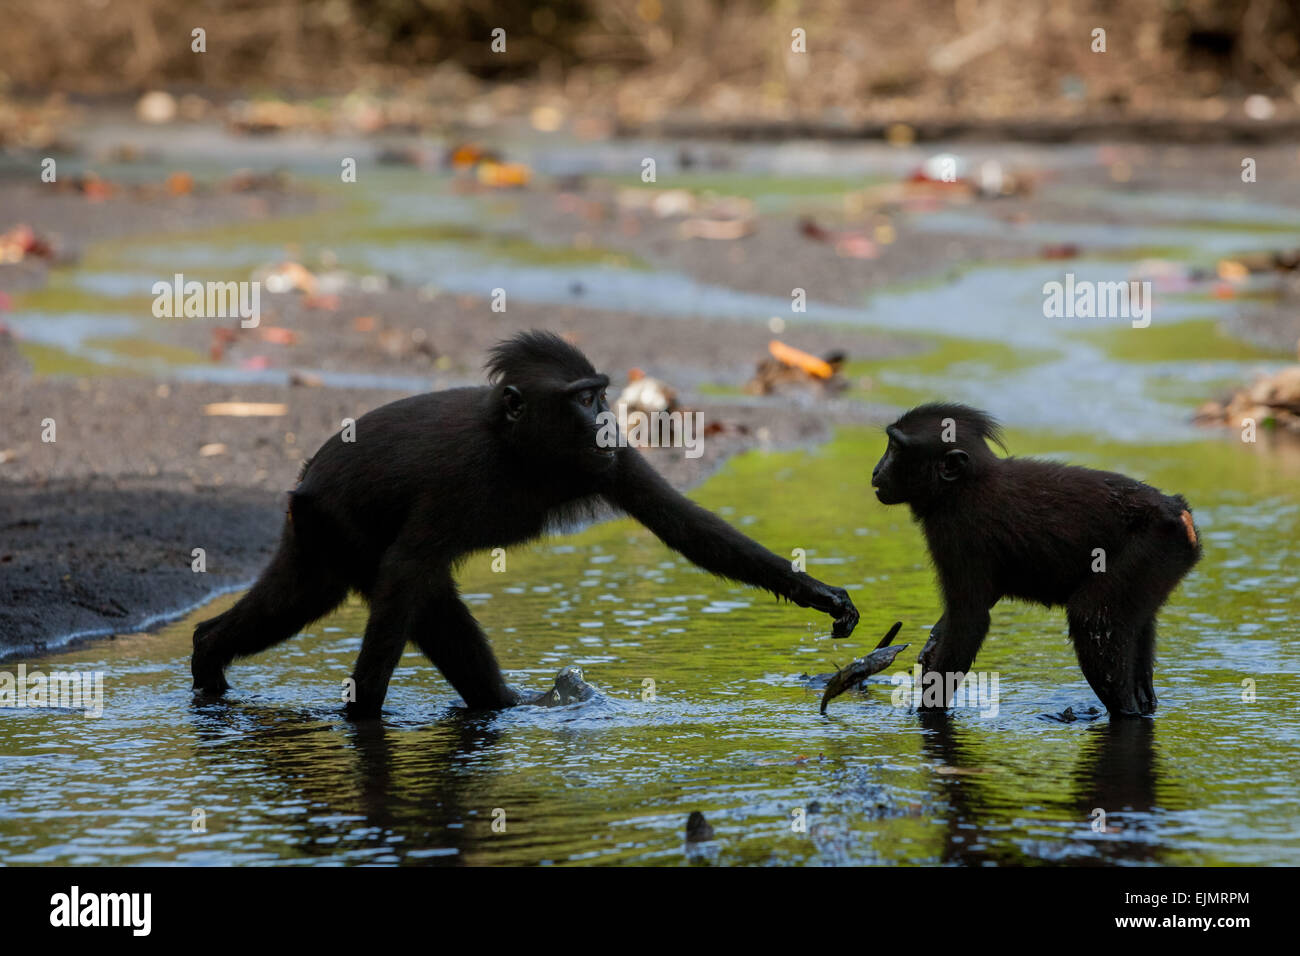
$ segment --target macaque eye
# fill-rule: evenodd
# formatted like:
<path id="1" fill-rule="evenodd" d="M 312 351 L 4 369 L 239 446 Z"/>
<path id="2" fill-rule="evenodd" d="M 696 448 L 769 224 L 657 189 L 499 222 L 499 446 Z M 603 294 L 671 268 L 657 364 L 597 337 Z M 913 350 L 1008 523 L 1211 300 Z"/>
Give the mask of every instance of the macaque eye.
<path id="1" fill-rule="evenodd" d="M 593 403 L 595 394 L 593 390 L 585 390 L 579 394 L 579 402 L 584 407 L 590 407 Z"/>
<path id="2" fill-rule="evenodd" d="M 605 389 L 602 389 L 600 393 L 600 402 L 603 404 L 607 404 L 607 393 Z"/>

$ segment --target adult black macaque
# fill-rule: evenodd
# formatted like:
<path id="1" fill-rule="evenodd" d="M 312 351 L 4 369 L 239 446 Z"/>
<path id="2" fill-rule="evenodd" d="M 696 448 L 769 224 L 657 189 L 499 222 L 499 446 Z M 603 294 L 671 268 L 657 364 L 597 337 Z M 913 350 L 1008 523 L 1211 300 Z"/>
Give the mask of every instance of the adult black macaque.
<path id="1" fill-rule="evenodd" d="M 890 443 L 871 476 L 878 499 L 885 504 L 907 503 L 923 529 L 943 594 L 944 611 L 919 659 L 924 672 L 943 675 L 945 708 L 956 682 L 947 676 L 967 673 L 990 625 L 989 609 L 1004 596 L 1067 608 L 1070 634 L 1083 675 L 1112 715 L 1150 715 L 1157 707 L 1153 678 L 1156 612 L 1200 556 L 1198 537 L 1187 502 L 1123 475 L 1031 459 L 999 458 L 988 447 L 989 440 L 1004 448 L 999 425 L 985 413 L 960 404 L 926 404 L 910 410 L 885 430 Z"/>
<path id="2" fill-rule="evenodd" d="M 216 693 L 226 691 L 225 667 L 235 658 L 249 656 L 284 640 L 334 608 L 354 588 L 369 600 L 370 614 L 355 670 L 355 699 L 347 705 L 352 717 L 378 715 L 392 674 L 408 640 L 414 642 L 472 708 L 499 708 L 535 700 L 506 685 L 485 636 L 458 595 L 451 571 L 469 553 L 524 542 L 595 509 L 602 501 L 631 515 L 692 562 L 720 576 L 749 584 L 834 616 L 833 637 L 848 636 L 859 616 L 847 593 L 804 574 L 674 490 L 632 447 L 601 447 L 597 442 L 609 384 L 580 351 L 553 334 L 532 330 L 496 345 L 488 361 L 489 385 L 422 394 L 381 406 L 358 419 L 353 443 L 333 435 L 305 465 L 291 497 L 278 551 L 249 592 L 226 612 L 195 627 L 192 664 L 195 689 Z"/>

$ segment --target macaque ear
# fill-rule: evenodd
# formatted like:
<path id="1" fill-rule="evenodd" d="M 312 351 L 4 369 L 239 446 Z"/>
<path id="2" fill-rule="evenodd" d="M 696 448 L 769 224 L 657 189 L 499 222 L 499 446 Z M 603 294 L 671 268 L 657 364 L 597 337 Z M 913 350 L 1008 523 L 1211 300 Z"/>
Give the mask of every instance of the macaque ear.
<path id="1" fill-rule="evenodd" d="M 522 418 L 526 405 L 524 398 L 520 390 L 514 386 L 505 386 L 503 390 L 503 402 L 507 420 L 511 422 L 517 422 Z"/>
<path id="2" fill-rule="evenodd" d="M 946 481 L 955 481 L 965 473 L 969 458 L 967 453 L 959 449 L 953 449 L 946 453 L 940 467 L 940 476 Z"/>

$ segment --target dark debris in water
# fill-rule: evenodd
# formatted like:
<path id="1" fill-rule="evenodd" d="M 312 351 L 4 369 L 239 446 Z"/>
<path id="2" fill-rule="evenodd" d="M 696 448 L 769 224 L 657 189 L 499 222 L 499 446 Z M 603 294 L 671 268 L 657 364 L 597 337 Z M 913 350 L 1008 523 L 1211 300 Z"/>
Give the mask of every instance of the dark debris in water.
<path id="1" fill-rule="evenodd" d="M 1090 706 L 1076 714 L 1071 706 L 1058 713 L 1041 715 L 1042 719 L 1048 720 L 1060 723 L 1072 723 L 1080 720 L 1091 721 L 1102 716 L 1104 712 L 1095 706 Z"/>
<path id="2" fill-rule="evenodd" d="M 828 677 L 820 707 L 820 713 L 825 714 L 830 701 L 851 688 L 860 686 L 865 679 L 885 669 L 893 663 L 898 654 L 911 645 L 908 644 L 889 646 L 902 627 L 902 621 L 895 623 L 877 645 L 875 649 L 864 657 L 854 660 Z"/>

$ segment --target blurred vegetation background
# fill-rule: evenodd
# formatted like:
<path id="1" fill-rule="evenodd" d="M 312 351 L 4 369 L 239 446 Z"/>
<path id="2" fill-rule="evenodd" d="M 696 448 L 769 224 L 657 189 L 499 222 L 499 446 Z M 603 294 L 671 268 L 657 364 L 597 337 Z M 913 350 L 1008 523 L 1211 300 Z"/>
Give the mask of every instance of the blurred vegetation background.
<path id="1" fill-rule="evenodd" d="M 1209 120 L 1232 114 L 1251 95 L 1267 96 L 1281 115 L 1293 115 L 1300 100 L 1300 5 L 1290 0 L 743 0 L 237 0 L 3 0 L 0 40 L 0 90 L 14 97 L 51 94 L 128 94 L 156 88 L 273 93 L 284 96 L 399 88 L 445 98 L 469 97 L 505 85 L 643 121 L 685 109 L 705 116 L 802 117 L 847 121 L 925 116 L 1004 117 L 1014 115 L 1180 115 Z M 207 53 L 191 53 L 190 34 L 196 26 L 207 31 Z M 505 53 L 490 50 L 491 30 L 500 27 L 508 34 Z M 1094 28 L 1106 29 L 1106 54 L 1092 52 Z M 793 30 L 806 30 L 806 54 L 791 51 Z"/>

